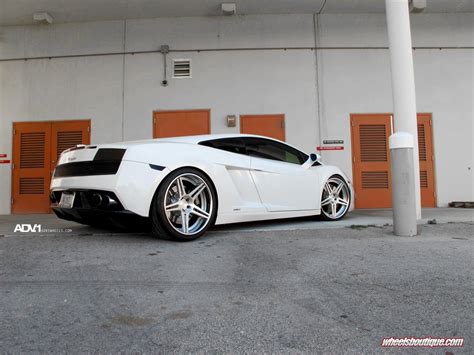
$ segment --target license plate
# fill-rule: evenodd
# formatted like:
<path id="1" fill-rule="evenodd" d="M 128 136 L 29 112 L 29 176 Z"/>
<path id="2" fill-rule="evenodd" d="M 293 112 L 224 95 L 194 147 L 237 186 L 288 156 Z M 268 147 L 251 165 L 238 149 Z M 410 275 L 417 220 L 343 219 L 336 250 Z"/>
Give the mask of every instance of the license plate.
<path id="1" fill-rule="evenodd" d="M 74 203 L 75 193 L 76 192 L 64 192 L 61 194 L 61 198 L 59 203 L 59 207 L 66 208 L 72 208 Z"/>

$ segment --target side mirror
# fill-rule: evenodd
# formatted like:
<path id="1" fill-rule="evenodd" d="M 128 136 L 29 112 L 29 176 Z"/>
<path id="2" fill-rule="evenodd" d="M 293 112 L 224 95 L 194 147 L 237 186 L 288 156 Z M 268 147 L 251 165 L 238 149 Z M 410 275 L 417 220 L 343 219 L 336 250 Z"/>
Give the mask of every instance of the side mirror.
<path id="1" fill-rule="evenodd" d="M 321 155 L 317 153 L 312 153 L 311 152 L 310 157 L 313 162 L 320 162 L 321 160 Z"/>
<path id="2" fill-rule="evenodd" d="M 312 166 L 315 162 L 320 161 L 320 155 L 316 153 L 311 153 L 309 156 L 308 160 L 304 163 L 302 165 L 303 168 L 307 169 Z"/>

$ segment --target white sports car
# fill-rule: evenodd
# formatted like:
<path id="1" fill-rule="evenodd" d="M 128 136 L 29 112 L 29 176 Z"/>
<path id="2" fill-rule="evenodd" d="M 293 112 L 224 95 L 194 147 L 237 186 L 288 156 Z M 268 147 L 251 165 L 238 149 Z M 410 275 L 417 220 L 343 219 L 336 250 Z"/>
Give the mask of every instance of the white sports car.
<path id="1" fill-rule="evenodd" d="M 79 146 L 64 151 L 54 172 L 51 184 L 51 198 L 55 214 L 61 218 L 91 225 L 99 225 L 105 222 L 123 226 L 128 223 L 151 222 L 152 232 L 159 237 L 185 241 L 201 237 L 212 225 L 315 215 L 320 215 L 326 220 L 339 220 L 350 210 L 353 192 L 347 177 L 339 168 L 322 164 L 317 154 L 307 154 L 283 142 L 262 136 L 234 134 L 180 137 L 111 144 Z"/>

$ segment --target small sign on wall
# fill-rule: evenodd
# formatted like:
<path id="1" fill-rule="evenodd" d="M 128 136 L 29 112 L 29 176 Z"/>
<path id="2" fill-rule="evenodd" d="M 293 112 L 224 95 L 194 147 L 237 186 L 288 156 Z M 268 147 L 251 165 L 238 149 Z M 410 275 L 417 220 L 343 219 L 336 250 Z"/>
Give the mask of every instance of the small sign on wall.
<path id="1" fill-rule="evenodd" d="M 334 139 L 330 140 L 323 140 L 323 146 L 318 146 L 317 149 L 319 151 L 341 150 L 344 150 L 344 140 Z"/>
<path id="2" fill-rule="evenodd" d="M 340 144 L 338 145 L 344 144 L 344 140 L 323 140 L 323 144 Z"/>
<path id="3" fill-rule="evenodd" d="M 337 150 L 344 150 L 344 146 L 318 146 L 317 149 L 318 151 L 322 151 Z"/>
<path id="4" fill-rule="evenodd" d="M 7 156 L 7 154 L 0 154 L 0 158 L 6 158 Z"/>

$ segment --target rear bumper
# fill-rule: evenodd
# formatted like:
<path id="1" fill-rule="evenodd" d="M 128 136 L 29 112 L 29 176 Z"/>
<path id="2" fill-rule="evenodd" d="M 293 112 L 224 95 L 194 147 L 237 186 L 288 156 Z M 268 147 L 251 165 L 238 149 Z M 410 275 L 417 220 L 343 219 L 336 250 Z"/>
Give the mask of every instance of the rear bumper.
<path id="1" fill-rule="evenodd" d="M 81 176 L 67 177 L 56 177 L 52 179 L 50 190 L 52 194 L 63 191 L 71 190 L 76 191 L 104 191 L 112 193 L 116 196 L 124 211 L 128 211 L 143 217 L 148 217 L 151 203 L 155 192 L 159 184 L 165 176 L 169 173 L 169 169 L 158 170 L 151 168 L 149 164 L 138 162 L 123 160 L 117 173 L 113 175 Z"/>
<path id="2" fill-rule="evenodd" d="M 84 224 L 98 226 L 124 228 L 138 228 L 142 229 L 143 227 L 148 226 L 148 219 L 126 210 L 120 211 L 108 211 L 86 208 L 68 208 L 52 207 L 53 211 L 59 218 Z"/>

